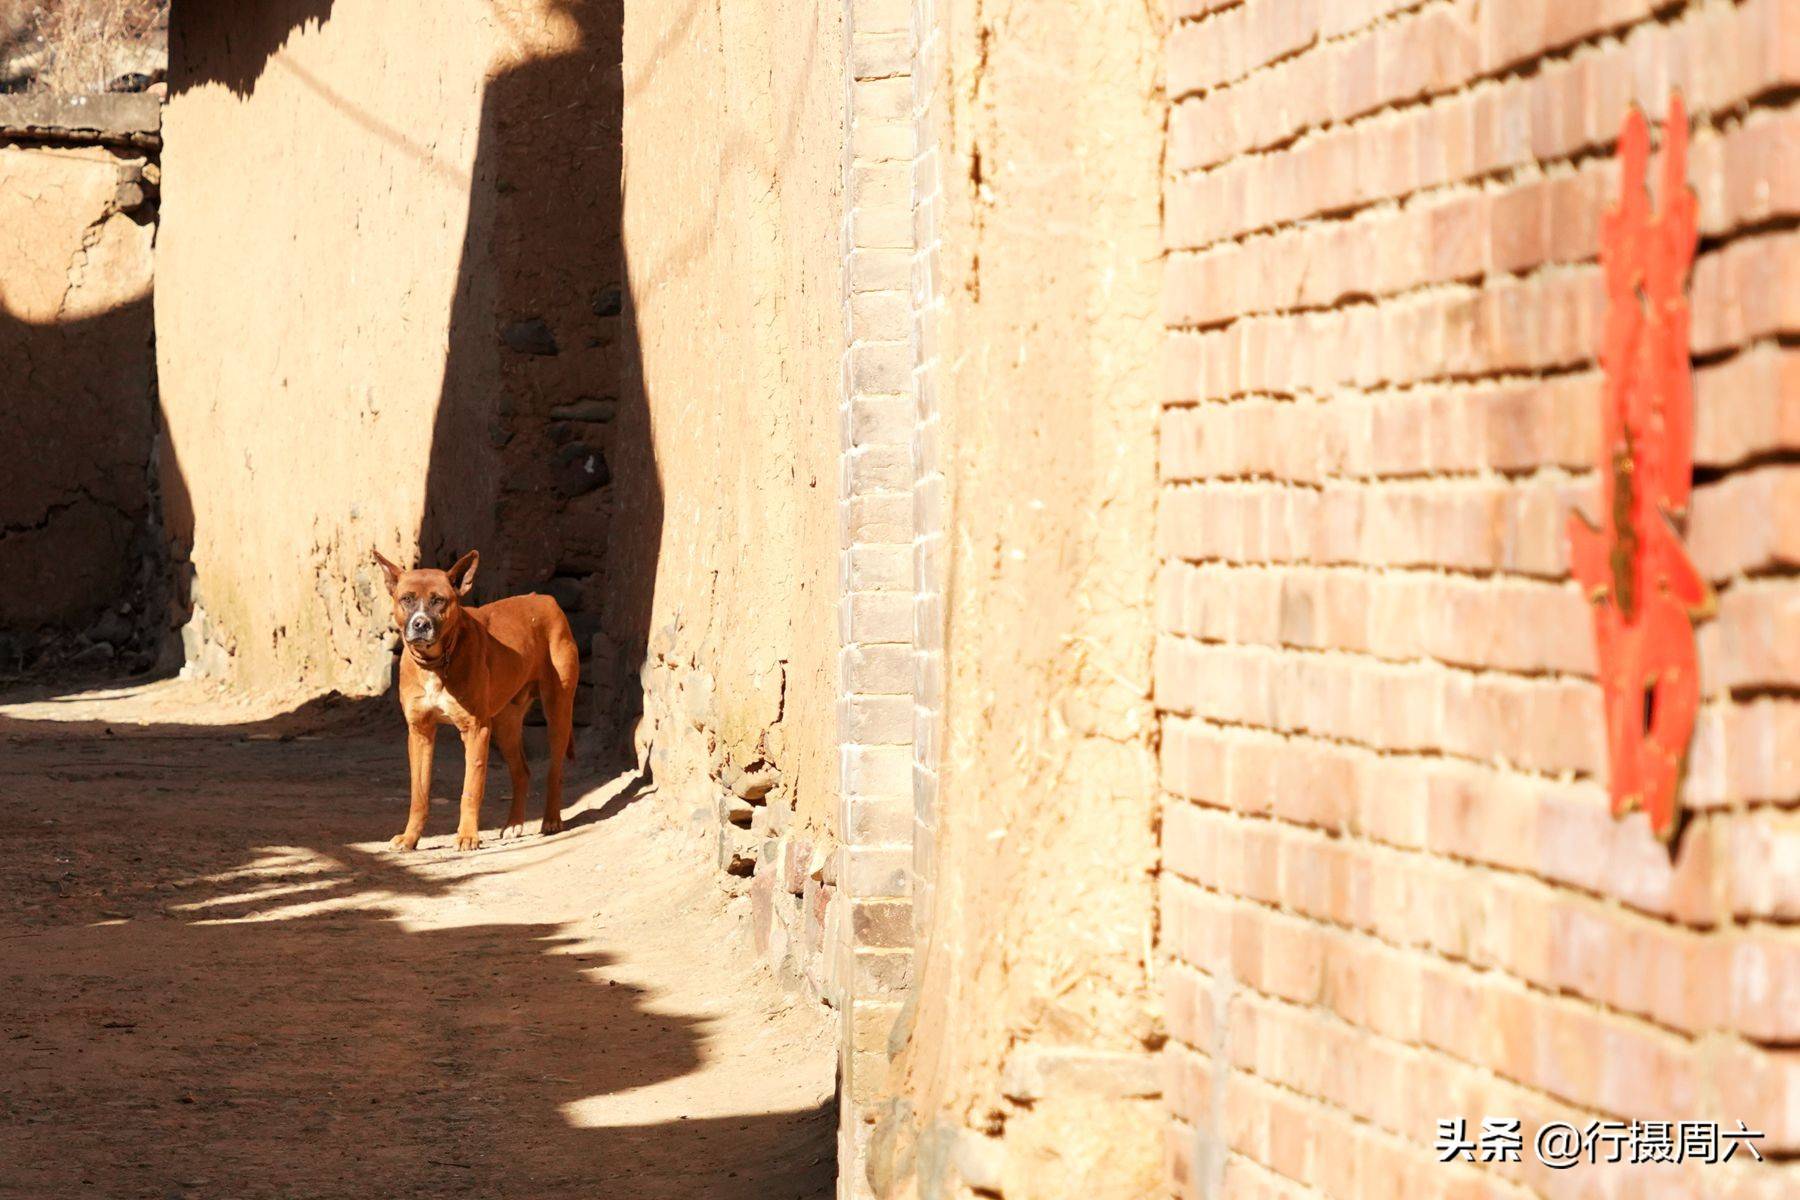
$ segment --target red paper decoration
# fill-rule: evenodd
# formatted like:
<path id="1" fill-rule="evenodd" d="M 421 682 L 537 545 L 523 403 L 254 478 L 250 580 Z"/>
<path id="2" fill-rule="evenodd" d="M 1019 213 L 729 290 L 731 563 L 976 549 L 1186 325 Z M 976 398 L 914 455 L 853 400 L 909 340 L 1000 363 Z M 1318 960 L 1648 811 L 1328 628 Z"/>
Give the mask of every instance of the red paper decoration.
<path id="1" fill-rule="evenodd" d="M 1699 704 L 1695 620 L 1711 612 L 1712 592 L 1687 555 L 1679 530 L 1691 490 L 1693 421 L 1686 284 L 1697 242 L 1697 199 L 1685 181 L 1688 127 L 1680 95 L 1673 97 L 1667 121 L 1659 205 L 1653 212 L 1646 184 L 1650 135 L 1643 112 L 1633 109 L 1625 120 L 1619 143 L 1623 194 L 1603 218 L 1600 255 L 1608 294 L 1601 364 L 1604 372 L 1603 429 L 1598 466 L 1602 484 L 1603 525 L 1596 527 L 1576 512 L 1568 520 L 1572 571 L 1591 599 L 1606 720 L 1610 792 L 1615 816 L 1642 806 L 1659 838 L 1675 832 L 1676 795 Z"/>

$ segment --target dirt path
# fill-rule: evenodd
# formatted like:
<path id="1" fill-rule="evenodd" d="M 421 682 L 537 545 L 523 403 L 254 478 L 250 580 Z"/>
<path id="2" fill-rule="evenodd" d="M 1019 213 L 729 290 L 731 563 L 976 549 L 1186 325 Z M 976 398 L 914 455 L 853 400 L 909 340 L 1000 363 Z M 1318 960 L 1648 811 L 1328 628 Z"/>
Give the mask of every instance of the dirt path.
<path id="1" fill-rule="evenodd" d="M 422 849 L 400 858 L 383 848 L 403 819 L 404 766 L 397 716 L 371 712 L 343 731 L 278 740 L 292 725 L 120 728 L 90 718 L 157 707 L 130 695 L 119 702 L 0 711 L 0 1197 L 304 1198 L 359 1197 L 810 1198 L 830 1195 L 834 1153 L 831 1039 L 820 1011 L 743 968 L 738 929 L 713 883 L 654 826 L 652 803 L 592 797 L 566 831 L 458 855 L 444 845 L 456 819 L 449 800 L 437 801 Z M 445 740 L 434 795 L 455 797 L 461 755 Z M 496 778 L 487 823 L 499 815 L 507 784 Z M 59 724 L 17 720 L 50 710 Z"/>

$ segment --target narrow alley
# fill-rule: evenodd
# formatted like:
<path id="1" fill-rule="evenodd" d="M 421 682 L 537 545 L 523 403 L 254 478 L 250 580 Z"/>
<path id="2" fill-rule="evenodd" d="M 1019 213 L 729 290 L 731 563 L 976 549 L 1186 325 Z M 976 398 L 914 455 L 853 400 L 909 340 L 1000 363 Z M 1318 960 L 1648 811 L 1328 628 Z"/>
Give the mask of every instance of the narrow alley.
<path id="1" fill-rule="evenodd" d="M 0 0 L 0 1200 L 1789 1200 L 1800 1195 L 1800 0 L 836 0 Z M 522 837 L 499 838 L 521 740 L 532 775 Z"/>

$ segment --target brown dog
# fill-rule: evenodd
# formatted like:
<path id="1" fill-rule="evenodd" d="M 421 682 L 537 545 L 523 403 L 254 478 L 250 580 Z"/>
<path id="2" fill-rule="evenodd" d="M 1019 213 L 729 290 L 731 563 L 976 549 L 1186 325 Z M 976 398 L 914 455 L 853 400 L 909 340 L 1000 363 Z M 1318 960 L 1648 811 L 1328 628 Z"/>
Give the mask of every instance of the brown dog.
<path id="1" fill-rule="evenodd" d="M 529 774 L 523 747 L 523 719 L 533 698 L 541 700 L 548 726 L 550 757 L 542 832 L 559 831 L 564 758 L 572 757 L 572 716 L 579 671 L 579 653 L 566 616 L 553 598 L 536 594 L 507 598 L 480 607 L 461 605 L 473 583 L 479 556 L 472 550 L 447 571 L 418 569 L 403 572 L 378 552 L 373 556 L 384 573 L 405 647 L 399 670 L 399 697 L 409 730 L 410 808 L 406 828 L 390 842 L 395 849 L 415 849 L 427 815 L 436 727 L 443 720 L 456 726 L 464 743 L 465 769 L 456 846 L 460 851 L 477 848 L 491 741 L 497 744 L 511 772 L 512 806 L 500 836 L 522 831 Z"/>

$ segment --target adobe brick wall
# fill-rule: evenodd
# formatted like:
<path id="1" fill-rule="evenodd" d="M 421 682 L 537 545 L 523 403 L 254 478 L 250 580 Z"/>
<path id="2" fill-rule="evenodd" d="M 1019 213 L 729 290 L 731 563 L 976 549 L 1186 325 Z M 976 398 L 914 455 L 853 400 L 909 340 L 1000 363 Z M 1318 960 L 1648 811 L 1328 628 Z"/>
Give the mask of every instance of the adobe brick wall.
<path id="1" fill-rule="evenodd" d="M 1173 1185 L 1180 1196 L 1396 1196 L 1781 1195 L 1800 1189 L 1800 983 L 1799 800 L 1800 564 L 1800 361 L 1790 343 L 1800 323 L 1800 13 L 1773 0 L 1564 4 L 1462 0 L 1179 0 L 1168 49 L 1165 324 L 1156 668 L 1164 800 L 1161 918 Z M 1597 507 L 1599 217 L 1619 188 L 1613 141 L 1632 101 L 1659 120 L 1678 87 L 1694 119 L 1689 178 L 1699 197 L 1703 239 L 1692 278 L 1696 482 L 1686 543 L 1720 600 L 1699 636 L 1703 706 L 1682 798 L 1693 818 L 1672 861 L 1640 815 L 1611 819 L 1588 608 L 1568 573 L 1565 514 Z M 1437 1118 L 1552 1120 L 1745 1120 L 1783 1164 L 1552 1170 L 1533 1164 L 1437 1164 Z"/>

